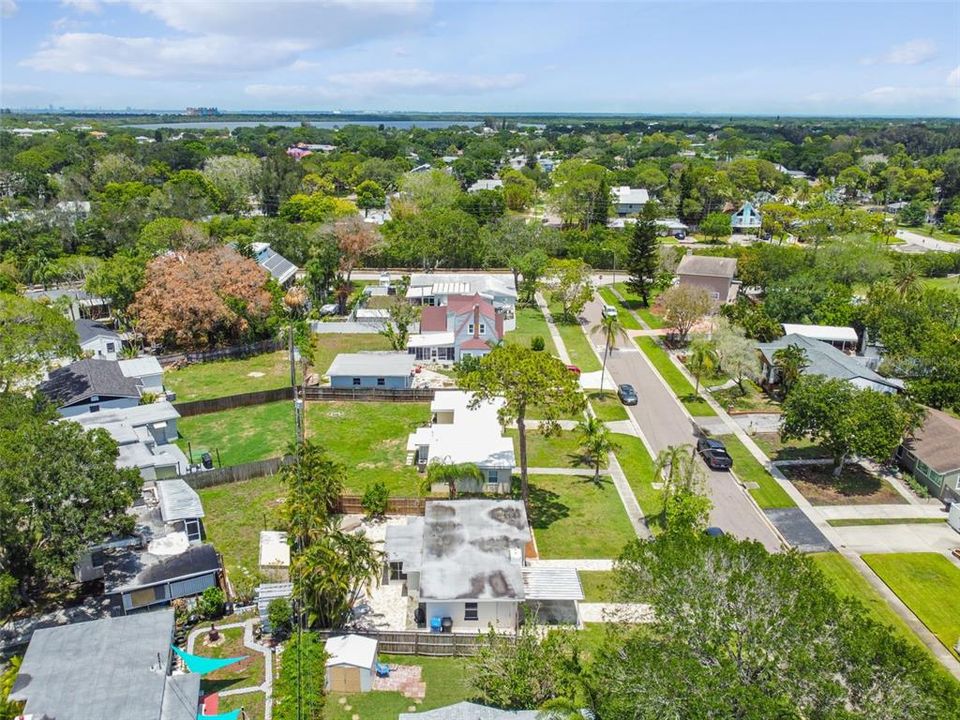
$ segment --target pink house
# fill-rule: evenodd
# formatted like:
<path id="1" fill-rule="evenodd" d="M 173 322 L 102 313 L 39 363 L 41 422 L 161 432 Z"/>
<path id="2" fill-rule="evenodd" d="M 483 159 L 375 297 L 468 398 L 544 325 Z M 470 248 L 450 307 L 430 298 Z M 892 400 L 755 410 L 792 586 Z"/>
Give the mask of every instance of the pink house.
<path id="1" fill-rule="evenodd" d="M 287 149 L 286 154 L 292 158 L 298 161 L 305 157 L 309 156 L 313 154 L 310 150 L 296 146 L 294 146 Z"/>
<path id="2" fill-rule="evenodd" d="M 407 349 L 417 360 L 447 362 L 459 361 L 465 355 L 481 356 L 489 353 L 492 347 L 504 338 L 503 314 L 498 314 L 491 302 L 477 294 L 471 296 L 450 296 L 444 306 L 423 306 L 419 334 L 411 336 Z"/>

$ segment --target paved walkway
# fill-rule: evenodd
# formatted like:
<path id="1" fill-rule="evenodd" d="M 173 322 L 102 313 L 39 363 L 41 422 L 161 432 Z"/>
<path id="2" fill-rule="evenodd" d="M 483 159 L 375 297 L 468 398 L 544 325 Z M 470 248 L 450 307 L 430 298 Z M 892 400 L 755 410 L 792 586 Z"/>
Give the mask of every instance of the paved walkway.
<path id="1" fill-rule="evenodd" d="M 645 539 L 651 538 L 652 535 L 643 512 L 615 455 L 611 451 L 608 455 L 608 469 L 631 524 L 638 537 Z"/>
<path id="2" fill-rule="evenodd" d="M 528 467 L 528 475 L 559 475 L 585 477 L 594 477 L 594 470 L 589 468 L 535 467 Z M 609 474 L 605 469 L 601 468 L 601 477 Z M 520 473 L 520 467 L 514 469 L 515 473 Z"/>
<path id="3" fill-rule="evenodd" d="M 826 519 L 870 519 L 937 518 L 946 521 L 946 513 L 942 504 L 932 505 L 914 505 L 892 504 L 862 505 L 828 506 L 819 506 L 818 511 Z"/>
<path id="4" fill-rule="evenodd" d="M 931 250 L 949 252 L 960 252 L 960 243 L 955 243 L 934 239 L 909 230 L 901 229 L 896 229 L 896 237 L 912 245 L 918 246 L 927 250 Z"/>

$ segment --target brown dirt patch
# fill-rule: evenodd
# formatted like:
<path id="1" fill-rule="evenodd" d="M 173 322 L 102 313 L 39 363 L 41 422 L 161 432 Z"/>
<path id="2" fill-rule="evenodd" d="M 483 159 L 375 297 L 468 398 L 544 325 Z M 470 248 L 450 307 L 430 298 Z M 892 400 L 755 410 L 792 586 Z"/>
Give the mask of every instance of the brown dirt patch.
<path id="1" fill-rule="evenodd" d="M 906 500 L 884 479 L 870 473 L 857 464 L 848 464 L 840 478 L 833 478 L 830 464 L 824 465 L 781 466 L 780 470 L 813 505 L 857 505 L 880 504 L 905 504 Z"/>

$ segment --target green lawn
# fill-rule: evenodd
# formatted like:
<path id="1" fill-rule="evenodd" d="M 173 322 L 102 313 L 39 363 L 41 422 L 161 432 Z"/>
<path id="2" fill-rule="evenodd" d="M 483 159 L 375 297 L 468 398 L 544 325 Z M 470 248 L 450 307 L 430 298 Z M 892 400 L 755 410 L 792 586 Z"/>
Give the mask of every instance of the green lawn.
<path id="1" fill-rule="evenodd" d="M 605 303 L 618 309 L 618 314 L 620 322 L 625 328 L 638 330 L 643 328 L 631 312 L 629 308 L 621 302 L 610 287 L 605 286 L 598 289 L 598 293 Z"/>
<path id="2" fill-rule="evenodd" d="M 584 602 L 614 602 L 615 586 L 615 573 L 612 571 L 578 571 L 578 573 L 585 597 Z"/>
<path id="3" fill-rule="evenodd" d="M 519 344 L 529 347 L 532 339 L 537 336 L 542 337 L 545 343 L 545 350 L 556 356 L 556 348 L 544 317 L 542 313 L 538 307 L 523 307 L 516 310 L 516 329 L 505 334 L 504 341 L 509 344 Z"/>
<path id="4" fill-rule="evenodd" d="M 163 376 L 166 388 L 176 392 L 178 402 L 206 399 L 289 386 L 289 355 L 282 350 L 248 357 L 188 365 L 180 369 L 168 369 Z"/>
<path id="5" fill-rule="evenodd" d="M 207 538 L 224 557 L 228 573 L 256 574 L 259 568 L 259 534 L 262 529 L 274 530 L 280 528 L 280 506 L 286 495 L 285 488 L 277 476 L 270 476 L 197 490 L 206 513 L 203 522 Z"/>
<path id="6" fill-rule="evenodd" d="M 654 470 L 654 462 L 640 439 L 631 435 L 614 433 L 612 437 L 619 446 L 616 456 L 652 531 L 660 530 L 661 516 L 663 509 L 663 497 L 662 490 L 655 489 L 651 483 L 660 481 Z"/>
<path id="7" fill-rule="evenodd" d="M 917 227 L 899 226 L 905 230 L 929 237 L 935 239 L 949 242 L 960 243 L 960 236 L 946 232 L 935 226 L 927 224 Z"/>
<path id="8" fill-rule="evenodd" d="M 628 413 L 615 392 L 605 391 L 601 394 L 598 390 L 590 393 L 588 397 L 591 406 L 596 416 L 601 420 L 605 422 L 619 421 L 628 419 Z"/>
<path id="9" fill-rule="evenodd" d="M 246 714 L 247 720 L 262 720 L 265 716 L 265 696 L 263 692 L 253 692 L 236 695 L 220 696 L 219 700 L 218 709 L 218 713 L 225 713 L 237 709 L 243 709 Z"/>
<path id="10" fill-rule="evenodd" d="M 955 277 L 923 278 L 921 282 L 924 286 L 938 288 L 960 294 L 960 276 Z"/>
<path id="11" fill-rule="evenodd" d="M 532 475 L 530 479 L 530 502 L 532 523 L 540 556 L 549 559 L 576 558 L 617 558 L 625 544 L 636 537 L 615 487 L 609 477 L 602 477 L 599 486 L 590 477 Z"/>
<path id="12" fill-rule="evenodd" d="M 640 296 L 632 291 L 627 287 L 625 282 L 619 282 L 612 285 L 624 300 L 624 306 L 634 310 L 639 317 L 652 329 L 660 329 L 666 327 L 666 323 L 662 317 L 652 311 L 650 307 L 643 307 Z M 651 294 L 650 301 L 652 305 L 660 291 L 655 289 Z"/>
<path id="13" fill-rule="evenodd" d="M 347 334 L 329 333 L 329 334 L 314 334 L 312 364 L 318 373 L 322 375 L 326 373 L 337 354 L 364 351 L 382 351 L 391 349 L 390 345 L 386 338 L 379 334 Z"/>
<path id="14" fill-rule="evenodd" d="M 885 525 L 940 524 L 945 522 L 947 518 L 864 518 L 830 519 L 826 521 L 830 526 L 837 527 L 868 526 Z"/>
<path id="15" fill-rule="evenodd" d="M 734 462 L 733 470 L 743 483 L 756 483 L 759 487 L 748 490 L 760 507 L 766 509 L 796 507 L 795 503 L 787 493 L 764 467 L 753 456 L 735 435 L 723 435 L 722 439 Z"/>
<path id="16" fill-rule="evenodd" d="M 566 430 L 561 430 L 557 435 L 548 437 L 543 435 L 536 429 L 528 428 L 526 433 L 527 439 L 527 453 L 528 467 L 548 468 L 555 467 L 569 468 L 578 467 L 586 467 L 579 445 L 579 439 L 576 431 Z M 520 459 L 519 448 L 519 434 L 517 429 L 508 429 L 505 434 L 513 438 L 515 454 L 518 464 Z"/>
<path id="17" fill-rule="evenodd" d="M 426 694 L 421 704 L 396 692 L 378 691 L 345 695 L 330 693 L 326 699 L 325 720 L 350 720 L 355 715 L 364 720 L 377 720 L 396 717 L 413 707 L 418 711 L 424 711 L 456 703 L 471 698 L 473 694 L 468 672 L 468 661 L 463 658 L 433 658 L 404 655 L 400 656 L 380 655 L 377 661 L 391 665 L 419 665 L 422 669 L 422 679 L 426 685 Z"/>
<path id="18" fill-rule="evenodd" d="M 406 437 L 418 426 L 428 422 L 430 415 L 427 403 L 311 402 L 306 405 L 306 435 L 326 446 L 334 458 L 347 466 L 347 488 L 359 492 L 372 482 L 383 480 L 394 494 L 415 494 L 417 489 L 417 472 L 406 464 Z M 294 426 L 292 403 L 278 402 L 180 419 L 179 425 L 180 437 L 178 444 L 186 451 L 188 442 L 192 444 L 194 457 L 202 450 L 209 450 L 215 457 L 218 448 L 223 466 L 243 463 L 281 455 L 293 440 Z"/>
<path id="19" fill-rule="evenodd" d="M 652 363 L 674 393 L 680 400 L 692 416 L 697 417 L 712 416 L 716 414 L 706 401 L 699 397 L 694 395 L 694 387 L 674 364 L 666 352 L 651 336 L 635 337 L 636 344 Z"/>
<path id="20" fill-rule="evenodd" d="M 957 612 L 957 599 L 960 595 L 960 570 L 945 557 L 935 553 L 895 553 L 862 555 L 863 559 L 873 570 L 943 644 L 946 648 L 959 657 L 954 647 L 960 637 L 960 616 Z"/>
<path id="21" fill-rule="evenodd" d="M 245 657 L 245 659 L 204 676 L 202 683 L 204 692 L 218 692 L 223 690 L 258 686 L 264 682 L 265 665 L 263 655 L 243 646 L 244 627 L 221 630 L 222 640 L 211 646 L 206 645 L 207 634 L 205 633 L 198 637 L 194 646 L 194 653 L 203 657 L 216 658 Z"/>
<path id="22" fill-rule="evenodd" d="M 780 404 L 774 400 L 756 384 L 746 378 L 743 382 L 745 392 L 741 392 L 737 385 L 723 390 L 711 391 L 713 398 L 729 412 L 743 411 L 756 412 L 768 412 L 779 413 L 781 409 Z"/>
<path id="23" fill-rule="evenodd" d="M 761 450 L 772 460 L 815 459 L 830 458 L 830 453 L 824 450 L 807 438 L 796 440 L 783 441 L 778 433 L 757 433 L 751 437 Z"/>
<path id="24" fill-rule="evenodd" d="M 601 371 L 602 365 L 591 345 L 585 332 L 589 327 L 583 325 L 577 320 L 565 320 L 561 314 L 562 307 L 558 302 L 550 303 L 550 312 L 572 363 L 585 372 Z"/>

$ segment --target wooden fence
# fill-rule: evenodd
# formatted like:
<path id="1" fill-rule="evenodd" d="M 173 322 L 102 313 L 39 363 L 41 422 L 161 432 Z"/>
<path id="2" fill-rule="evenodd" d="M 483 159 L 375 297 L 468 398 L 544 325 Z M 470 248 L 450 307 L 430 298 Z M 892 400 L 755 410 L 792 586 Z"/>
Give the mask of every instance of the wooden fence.
<path id="1" fill-rule="evenodd" d="M 374 388 L 340 388 L 309 386 L 305 388 L 305 401 L 347 401 L 374 402 L 428 402 L 433 400 L 435 392 L 432 388 L 402 389 Z"/>
<path id="2" fill-rule="evenodd" d="M 485 636 L 478 634 L 456 633 L 438 633 L 407 631 L 378 631 L 374 632 L 351 630 L 351 633 L 378 640 L 378 652 L 386 654 L 415 655 L 437 657 L 459 657 L 473 655 Z M 317 631 L 321 638 L 326 639 L 333 635 L 345 634 L 343 632 Z"/>
<path id="3" fill-rule="evenodd" d="M 387 515 L 423 515 L 425 510 L 425 499 L 420 497 L 400 496 L 395 497 L 391 496 L 388 500 Z M 340 498 L 338 509 L 341 514 L 365 514 L 361 503 L 362 499 L 359 495 L 343 494 Z"/>
<path id="4" fill-rule="evenodd" d="M 174 407 L 180 413 L 181 417 L 187 417 L 218 412 L 231 409 L 292 399 L 292 390 L 289 386 L 274 389 L 244 393 L 209 399 L 175 403 Z"/>
<path id="5" fill-rule="evenodd" d="M 275 474 L 285 463 L 291 461 L 286 457 L 278 457 L 215 469 L 189 473 L 181 477 L 191 488 L 197 489 L 238 482 Z"/>
<path id="6" fill-rule="evenodd" d="M 286 343 L 275 339 L 269 339 L 261 341 L 238 346 L 234 346 L 203 351 L 165 354 L 156 356 L 158 361 L 162 365 L 168 365 L 176 363 L 199 363 L 235 357 L 241 357 L 279 350 L 286 348 Z"/>

